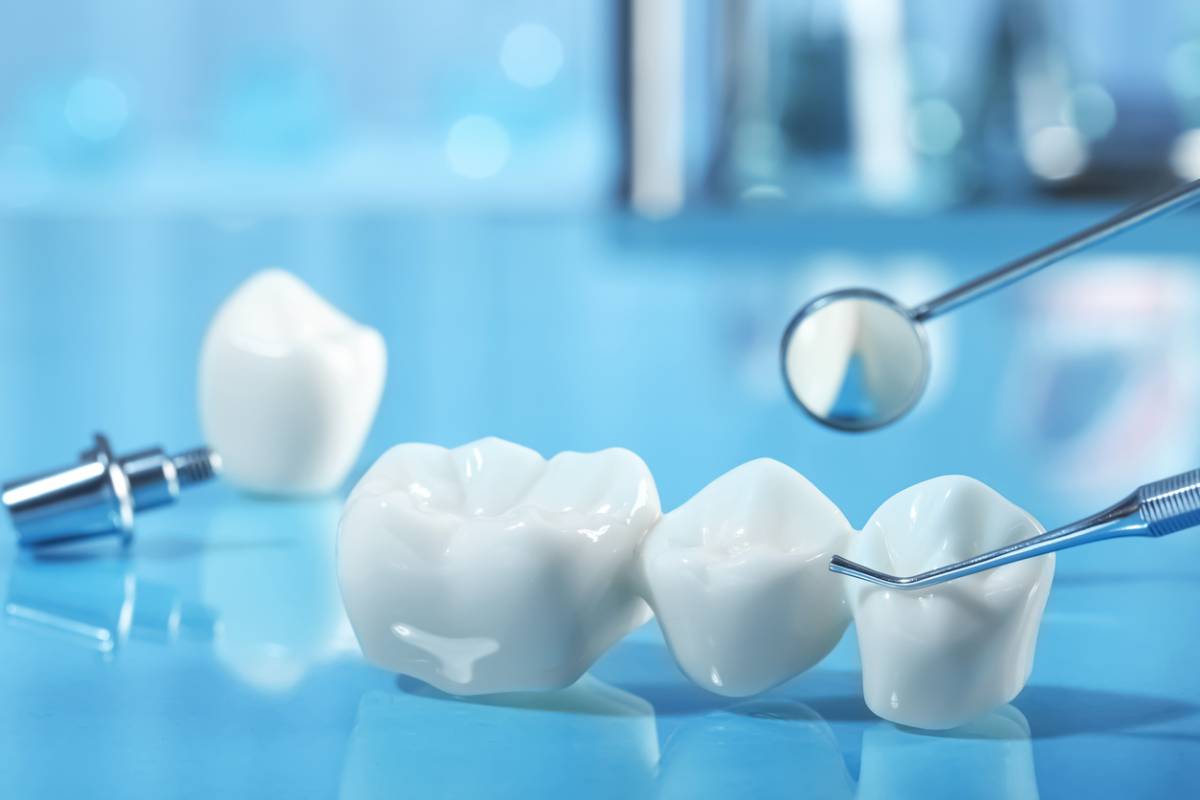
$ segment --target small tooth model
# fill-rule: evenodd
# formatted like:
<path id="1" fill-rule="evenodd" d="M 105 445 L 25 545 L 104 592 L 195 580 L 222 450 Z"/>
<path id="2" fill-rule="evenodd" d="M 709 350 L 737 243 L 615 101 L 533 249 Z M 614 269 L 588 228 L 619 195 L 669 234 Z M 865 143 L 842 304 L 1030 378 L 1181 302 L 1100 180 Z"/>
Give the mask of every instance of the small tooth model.
<path id="1" fill-rule="evenodd" d="M 836 506 L 800 474 L 778 462 L 762 458 L 742 465 L 715 480 L 681 507 L 663 517 L 645 539 L 640 560 L 646 594 L 677 662 L 690 679 L 712 692 L 729 696 L 745 696 L 764 691 L 808 669 L 827 655 L 839 641 L 851 620 L 839 577 L 826 569 L 830 556 L 844 551 L 851 528 Z"/>
<path id="2" fill-rule="evenodd" d="M 858 634 L 866 704 L 876 714 L 895 723 L 933 729 L 956 727 L 1011 701 L 1024 687 L 1031 671 L 1037 634 L 1053 576 L 1054 554 L 1048 554 L 916 592 L 893 591 L 855 580 L 846 583 Z M 912 486 L 883 503 L 850 545 L 849 557 L 886 571 L 917 573 L 1034 536 L 1044 531 L 1036 520 L 982 483 L 962 476 L 945 476 Z"/>
<path id="3" fill-rule="evenodd" d="M 562 688 L 575 682 L 605 650 L 651 616 L 632 583 L 637 545 L 661 514 L 654 480 L 643 461 L 628 450 L 612 449 L 594 453 L 562 453 L 547 461 L 531 449 L 491 437 L 452 450 L 425 444 L 402 444 L 385 453 L 354 488 L 341 517 L 338 552 L 339 581 L 348 616 L 367 658 L 382 667 L 416 677 L 444 691 L 460 695 Z"/>
<path id="4" fill-rule="evenodd" d="M 340 485 L 356 460 L 373 421 L 383 389 L 386 372 L 386 349 L 379 332 L 354 321 L 325 301 L 301 280 L 282 270 L 272 269 L 256 274 L 240 286 L 217 311 L 204 339 L 198 375 L 200 420 L 209 445 L 222 455 L 225 477 L 243 489 L 270 494 L 294 495 L 326 493 Z"/>
<path id="5" fill-rule="evenodd" d="M 854 532 L 837 507 L 794 469 L 768 459 L 754 460 L 724 474 L 675 511 L 661 517 L 657 491 L 647 466 L 629 450 L 560 454 L 547 461 L 532 450 L 498 439 L 485 439 L 451 450 L 427 444 L 399 444 L 381 457 L 354 489 L 341 515 L 338 554 L 339 581 L 349 620 L 369 661 L 459 695 L 559 688 L 574 683 L 608 647 L 656 613 L 676 662 L 691 681 L 719 695 L 742 696 L 764 691 L 811 668 L 834 648 L 853 618 L 857 625 L 867 706 L 881 718 L 926 729 L 957 727 L 1011 701 L 1027 682 L 1055 561 L 1050 554 L 921 591 L 896 592 L 829 573 L 829 557 L 846 552 L 877 567 L 912 573 L 1025 538 L 1042 530 L 1033 518 L 978 481 L 952 475 L 912 486 L 881 505 L 862 532 Z"/>

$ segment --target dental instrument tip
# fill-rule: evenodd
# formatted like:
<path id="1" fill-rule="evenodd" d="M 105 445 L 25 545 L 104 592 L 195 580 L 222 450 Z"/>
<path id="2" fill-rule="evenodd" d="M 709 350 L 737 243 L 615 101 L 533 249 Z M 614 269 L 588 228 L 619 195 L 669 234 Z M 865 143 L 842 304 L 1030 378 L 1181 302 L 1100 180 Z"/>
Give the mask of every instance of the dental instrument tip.
<path id="1" fill-rule="evenodd" d="M 1124 499 L 1097 513 L 1068 525 L 953 563 L 914 575 L 901 577 L 883 573 L 836 555 L 832 557 L 829 566 L 831 572 L 863 580 L 882 587 L 911 590 L 925 588 L 1013 563 L 1101 540 L 1129 536 L 1158 537 L 1200 526 L 1200 468 L 1141 486 Z"/>
<path id="2" fill-rule="evenodd" d="M 847 559 L 839 555 L 833 555 L 829 564 L 829 571 L 835 573 L 863 580 L 881 586 L 897 588 L 903 588 L 914 579 L 910 578 L 902 578 L 877 571 Z"/>

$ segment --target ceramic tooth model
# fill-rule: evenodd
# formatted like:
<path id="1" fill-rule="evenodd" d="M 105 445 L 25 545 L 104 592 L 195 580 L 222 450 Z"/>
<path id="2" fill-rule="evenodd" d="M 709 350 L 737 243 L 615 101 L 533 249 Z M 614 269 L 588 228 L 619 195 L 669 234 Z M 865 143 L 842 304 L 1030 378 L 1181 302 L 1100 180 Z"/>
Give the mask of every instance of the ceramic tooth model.
<path id="1" fill-rule="evenodd" d="M 715 480 L 679 508 L 664 516 L 645 539 L 640 556 L 641 580 L 676 661 L 690 679 L 707 690 L 727 696 L 745 696 L 764 691 L 812 667 L 837 644 L 851 620 L 840 577 L 828 571 L 829 557 L 844 551 L 852 528 L 837 507 L 798 472 L 774 460 L 760 459 L 741 465 Z"/>
<path id="2" fill-rule="evenodd" d="M 367 660 L 459 696 L 557 688 L 574 683 L 607 648 L 656 612 L 670 649 L 684 674 L 708 691 L 735 697 L 765 691 L 812 667 L 833 649 L 853 618 L 857 627 L 866 703 L 877 716 L 906 725 L 933 729 L 960 726 L 1014 699 L 1029 678 L 1037 634 L 1053 575 L 1054 555 L 1012 564 L 921 591 L 903 592 L 843 578 L 828 571 L 829 558 L 837 552 L 889 573 L 913 574 L 1034 535 L 1042 529 L 1033 518 L 978 481 L 958 476 L 941 477 L 909 488 L 881 505 L 862 532 L 855 532 L 834 504 L 797 472 L 768 458 L 749 462 L 720 477 L 679 508 L 662 517 L 655 485 L 647 466 L 629 450 L 560 454 L 548 461 L 532 450 L 498 439 L 484 439 L 452 450 L 425 444 L 398 445 L 381 457 L 355 488 L 341 515 L 338 554 L 339 583 L 348 615 Z"/>
<path id="3" fill-rule="evenodd" d="M 869 708 L 880 717 L 909 726 L 933 729 L 957 727 L 1011 701 L 1023 688 L 1031 672 L 1037 634 L 1054 573 L 1053 553 L 920 590 L 900 592 L 849 579 L 845 582 L 854 615 L 862 665 L 864 697 Z M 920 483 L 897 494 L 879 507 L 862 532 L 852 537 L 847 557 L 892 574 L 916 574 L 1036 535 L 1044 530 L 1031 516 L 982 483 L 962 476 L 946 476 Z"/>
<path id="4" fill-rule="evenodd" d="M 547 461 L 531 449 L 491 437 L 452 450 L 425 444 L 402 444 L 385 453 L 355 487 L 344 509 L 339 528 L 338 563 L 339 581 L 347 613 L 367 659 L 381 667 L 418 678 L 446 692 L 463 695 L 560 688 L 575 682 L 605 650 L 651 616 L 633 581 L 637 545 L 661 514 L 654 480 L 642 460 L 627 450 L 611 449 L 593 453 L 564 452 Z"/>
<path id="5" fill-rule="evenodd" d="M 208 444 L 223 456 L 224 477 L 245 490 L 271 494 L 294 495 L 326 493 L 340 485 L 356 460 L 378 409 L 386 374 L 386 349 L 380 333 L 351 319 L 324 300 L 304 282 L 283 270 L 271 269 L 257 274 L 238 287 L 217 311 L 204 338 L 198 376 L 200 420 Z"/>

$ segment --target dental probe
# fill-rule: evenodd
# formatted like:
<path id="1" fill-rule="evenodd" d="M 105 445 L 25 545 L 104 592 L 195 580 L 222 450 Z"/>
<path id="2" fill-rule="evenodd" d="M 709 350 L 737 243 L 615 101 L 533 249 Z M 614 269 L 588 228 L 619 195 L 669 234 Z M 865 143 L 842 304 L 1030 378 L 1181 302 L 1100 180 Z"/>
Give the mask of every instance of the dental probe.
<path id="1" fill-rule="evenodd" d="M 907 577 L 899 577 L 878 571 L 836 555 L 831 558 L 829 571 L 863 580 L 884 587 L 908 590 L 926 588 L 965 576 L 1048 553 L 1106 539 L 1129 536 L 1158 537 L 1200 525 L 1200 468 L 1141 486 L 1126 498 L 1104 510 L 1076 522 L 959 562 Z"/>
<path id="2" fill-rule="evenodd" d="M 110 534 L 118 534 L 128 539 L 132 533 L 134 513 L 175 502 L 182 488 L 208 481 L 221 471 L 220 456 L 205 447 L 169 456 L 161 448 L 151 448 L 122 456 L 115 456 L 106 437 L 97 433 L 92 447 L 81 454 L 80 463 L 43 474 L 21 478 L 0 487 L 0 504 L 8 510 L 22 546 L 35 546 Z"/>

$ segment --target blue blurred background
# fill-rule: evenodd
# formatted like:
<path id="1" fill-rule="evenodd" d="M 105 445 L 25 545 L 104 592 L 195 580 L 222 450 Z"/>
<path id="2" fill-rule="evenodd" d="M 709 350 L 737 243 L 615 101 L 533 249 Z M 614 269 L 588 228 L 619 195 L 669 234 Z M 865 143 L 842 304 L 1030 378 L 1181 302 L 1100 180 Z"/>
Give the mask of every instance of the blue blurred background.
<path id="1" fill-rule="evenodd" d="M 389 378 L 378 417 L 351 482 L 390 444 L 419 439 L 449 446 L 496 434 L 550 453 L 624 445 L 646 458 L 668 510 L 738 463 L 766 455 L 796 466 L 860 525 L 891 494 L 933 475 L 962 472 L 985 481 L 1050 525 L 1075 519 L 1144 482 L 1200 464 L 1200 240 L 1194 211 L 1149 226 L 929 325 L 934 361 L 931 389 L 914 414 L 878 434 L 848 435 L 817 428 L 788 399 L 778 369 L 778 339 L 794 310 L 818 292 L 847 285 L 871 285 L 911 304 L 1200 171 L 1200 3 L 1063 0 L 665 0 L 509 2 L 43 0 L 0 8 L 0 480 L 69 462 L 99 427 L 121 448 L 197 445 L 196 362 L 205 328 L 222 299 L 257 269 L 282 266 L 388 340 Z M 362 660 L 341 609 L 333 568 L 338 497 L 274 504 L 215 484 L 141 520 L 134 547 L 92 560 L 26 558 L 1 535 L 0 794 L 13 797 L 140 796 L 435 796 L 454 780 L 466 797 L 510 775 L 530 795 L 572 789 L 576 796 L 718 796 L 753 784 L 755 797 L 791 796 L 818 772 L 859 783 L 859 796 L 904 796 L 897 783 L 959 797 L 1016 797 L 1043 796 L 1164 796 L 1193 781 L 1200 726 L 1193 631 L 1200 622 L 1200 534 L 1107 543 L 1061 556 L 1030 686 L 1011 708 L 1023 722 L 1005 738 L 931 739 L 878 721 L 862 706 L 853 631 L 823 665 L 748 710 L 689 686 L 649 625 L 614 650 L 564 707 L 601 708 L 588 715 L 460 704 L 406 689 Z M 988 768 L 1009 763 L 1020 774 L 994 779 Z"/>
<path id="2" fill-rule="evenodd" d="M 268 0 L 259 3 L 48 0 L 0 11 L 0 208 L 10 212 L 200 209 L 213 211 L 364 207 L 562 211 L 628 204 L 659 216 L 695 205 L 928 210 L 983 200 L 1019 202 L 1050 193 L 1132 194 L 1172 176 L 1200 176 L 1200 7 L 1189 0 L 1164 0 L 1149 7 L 1112 0 L 971 0 L 951 5 L 925 0 L 726 0 L 479 4 L 455 0 L 429 5 L 361 0 Z"/>

